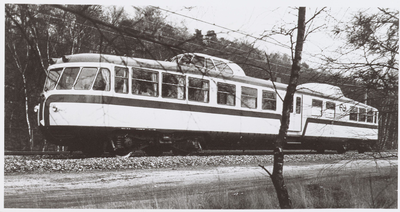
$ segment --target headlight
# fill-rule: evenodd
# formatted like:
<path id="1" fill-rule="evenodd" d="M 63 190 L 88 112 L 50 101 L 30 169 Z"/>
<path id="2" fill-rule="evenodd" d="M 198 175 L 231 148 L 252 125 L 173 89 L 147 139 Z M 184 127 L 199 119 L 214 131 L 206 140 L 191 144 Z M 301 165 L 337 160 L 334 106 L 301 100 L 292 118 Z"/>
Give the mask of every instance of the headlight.
<path id="1" fill-rule="evenodd" d="M 58 112 L 60 110 L 54 105 L 53 104 L 52 109 L 54 112 Z"/>
<path id="2" fill-rule="evenodd" d="M 34 111 L 35 113 L 39 111 L 39 105 L 37 105 L 34 107 Z"/>

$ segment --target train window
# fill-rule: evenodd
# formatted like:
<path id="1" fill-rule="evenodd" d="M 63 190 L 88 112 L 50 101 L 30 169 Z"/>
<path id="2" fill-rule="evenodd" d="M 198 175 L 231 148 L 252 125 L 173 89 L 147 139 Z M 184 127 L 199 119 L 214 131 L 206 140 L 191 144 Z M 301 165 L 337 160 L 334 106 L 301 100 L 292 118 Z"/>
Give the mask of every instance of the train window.
<path id="1" fill-rule="evenodd" d="M 369 109 L 367 113 L 367 121 L 368 123 L 372 123 L 374 118 L 374 112 L 371 110 L 373 109 Z"/>
<path id="2" fill-rule="evenodd" d="M 349 119 L 355 121 L 359 120 L 358 119 L 358 109 L 357 107 L 351 106 L 350 109 L 350 114 Z"/>
<path id="3" fill-rule="evenodd" d="M 96 68 L 90 67 L 92 68 L 87 67 L 83 67 L 80 73 L 76 83 L 74 87 L 74 89 L 79 90 L 89 90 L 91 87 L 95 77 L 98 69 Z"/>
<path id="4" fill-rule="evenodd" d="M 58 80 L 60 75 L 61 75 L 63 68 L 55 68 L 57 69 L 53 69 L 49 70 L 46 81 L 44 88 L 45 92 L 46 91 L 54 89 Z"/>
<path id="5" fill-rule="evenodd" d="M 185 99 L 185 76 L 176 75 L 165 73 L 163 73 L 162 82 L 162 97 L 171 98 L 181 99 Z"/>
<path id="6" fill-rule="evenodd" d="M 296 97 L 296 114 L 300 114 L 301 112 L 301 97 Z"/>
<path id="7" fill-rule="evenodd" d="M 241 107 L 251 108 L 252 109 L 257 108 L 257 89 L 246 87 L 242 86 L 241 89 L 242 89 L 241 98 Z"/>
<path id="8" fill-rule="evenodd" d="M 188 99 L 192 101 L 207 102 L 205 103 L 209 102 L 209 82 L 210 81 L 201 79 L 189 77 L 188 95 Z"/>
<path id="9" fill-rule="evenodd" d="M 322 109 L 323 101 L 319 100 L 317 100 L 313 99 L 312 102 L 312 115 L 317 116 L 322 116 Z"/>
<path id="10" fill-rule="evenodd" d="M 216 70 L 214 65 L 211 59 L 207 58 L 205 62 L 206 62 L 206 69 L 214 71 Z"/>
<path id="11" fill-rule="evenodd" d="M 117 93 L 128 93 L 128 79 L 129 73 L 128 68 L 121 67 L 117 67 L 116 65 L 115 70 L 115 86 L 114 86 L 116 94 Z"/>
<path id="12" fill-rule="evenodd" d="M 137 69 L 133 69 L 132 76 L 132 94 L 135 94 L 149 96 L 158 96 L 158 72 L 149 71 Z"/>
<path id="13" fill-rule="evenodd" d="M 218 82 L 217 85 L 218 89 L 217 94 L 217 103 L 220 104 L 228 105 L 233 106 L 235 105 L 235 97 L 236 89 L 235 85 L 223 83 Z"/>
<path id="14" fill-rule="evenodd" d="M 182 65 L 190 65 L 191 61 L 192 55 L 185 55 L 179 60 L 179 64 Z"/>
<path id="15" fill-rule="evenodd" d="M 326 111 L 325 116 L 328 118 L 334 118 L 335 116 L 335 110 L 336 104 L 333 102 L 327 101 L 326 104 L 326 109 L 325 113 Z"/>
<path id="16" fill-rule="evenodd" d="M 361 122 L 365 122 L 366 120 L 367 114 L 366 113 L 366 109 L 364 108 L 359 108 L 359 121 Z"/>
<path id="17" fill-rule="evenodd" d="M 378 116 L 379 118 L 378 112 L 374 112 L 374 123 L 377 123 L 378 121 Z"/>
<path id="18" fill-rule="evenodd" d="M 106 91 L 110 91 L 110 71 L 106 68 L 101 68 L 99 72 L 98 73 L 93 86 L 93 90 L 99 90 Z"/>
<path id="19" fill-rule="evenodd" d="M 80 68 L 78 67 L 66 67 L 64 71 L 60 80 L 60 81 L 57 86 L 57 89 L 63 90 L 64 89 L 72 89 L 73 86 L 76 78 L 79 72 Z"/>
<path id="20" fill-rule="evenodd" d="M 205 64 L 204 59 L 204 57 L 194 56 L 192 60 L 192 64 L 196 65 L 194 66 L 200 68 L 204 68 Z"/>
<path id="21" fill-rule="evenodd" d="M 265 110 L 276 110 L 276 93 L 272 91 L 267 91 L 263 90 L 262 97 L 262 109 Z"/>
<path id="22" fill-rule="evenodd" d="M 214 62 L 219 71 L 219 72 L 223 73 L 224 71 L 224 73 L 233 74 L 233 70 L 227 65 L 228 64 L 222 61 L 218 60 L 215 60 L 214 58 Z"/>

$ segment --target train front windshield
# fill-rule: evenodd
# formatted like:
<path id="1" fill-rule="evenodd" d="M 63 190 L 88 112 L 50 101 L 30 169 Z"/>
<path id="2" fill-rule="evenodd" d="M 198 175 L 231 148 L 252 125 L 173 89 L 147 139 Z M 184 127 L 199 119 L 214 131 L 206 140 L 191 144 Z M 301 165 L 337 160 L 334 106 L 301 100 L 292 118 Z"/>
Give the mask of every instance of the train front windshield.
<path id="1" fill-rule="evenodd" d="M 111 86 L 110 85 L 110 71 L 106 68 L 84 67 L 68 67 L 64 68 L 57 68 L 49 70 L 47 79 L 45 83 L 44 91 L 54 90 L 52 89 L 61 90 L 68 90 L 72 89 L 77 90 L 91 90 L 109 91 Z"/>
<path id="2" fill-rule="evenodd" d="M 56 68 L 58 69 L 53 69 L 49 70 L 45 84 L 44 89 L 44 91 L 46 91 L 54 89 L 58 80 L 60 75 L 61 75 L 63 68 Z"/>

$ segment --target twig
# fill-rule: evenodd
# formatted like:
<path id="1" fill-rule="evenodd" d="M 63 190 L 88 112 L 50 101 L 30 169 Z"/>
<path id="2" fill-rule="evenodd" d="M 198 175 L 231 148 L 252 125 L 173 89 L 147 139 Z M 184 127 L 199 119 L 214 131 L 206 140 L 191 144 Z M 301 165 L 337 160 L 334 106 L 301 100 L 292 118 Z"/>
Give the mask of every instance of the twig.
<path id="1" fill-rule="evenodd" d="M 261 165 L 257 165 L 266 171 L 269 175 L 271 178 L 272 176 L 272 174 L 263 166 Z"/>

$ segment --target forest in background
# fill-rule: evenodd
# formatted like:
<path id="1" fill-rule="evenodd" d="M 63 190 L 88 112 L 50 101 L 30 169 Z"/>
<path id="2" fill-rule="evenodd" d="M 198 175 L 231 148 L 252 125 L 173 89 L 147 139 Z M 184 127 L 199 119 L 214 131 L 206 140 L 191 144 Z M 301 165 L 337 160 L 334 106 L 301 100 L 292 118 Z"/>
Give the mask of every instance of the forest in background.
<path id="1" fill-rule="evenodd" d="M 6 4 L 5 9 L 5 103 L 4 132 L 5 150 L 47 150 L 55 147 L 45 143 L 38 131 L 34 108 L 39 102 L 47 69 L 52 58 L 58 58 L 64 55 L 83 53 L 100 53 L 160 60 L 165 60 L 183 52 L 194 52 L 203 53 L 230 60 L 241 66 L 248 76 L 288 83 L 292 61 L 292 56 L 285 53 L 276 52 L 268 54 L 255 47 L 253 43 L 246 40 L 228 40 L 221 37 L 214 31 L 203 32 L 199 30 L 189 31 L 186 26 L 167 22 L 162 11 L 154 7 L 135 7 L 135 14 L 127 14 L 122 7 L 93 5 L 50 5 Z M 334 33 L 345 34 L 347 44 L 355 49 L 362 48 L 381 59 L 363 64 L 338 64 L 331 58 L 326 59 L 326 65 L 315 69 L 303 62 L 298 84 L 313 82 L 328 83 L 340 87 L 346 96 L 360 102 L 364 102 L 380 110 L 378 149 L 397 149 L 398 125 L 398 60 L 398 12 L 382 8 L 379 13 L 370 15 L 358 14 L 348 24 L 337 29 Z M 387 32 L 384 38 L 374 39 L 374 33 L 378 27 L 385 28 Z M 348 69 L 355 71 L 351 76 L 345 74 Z M 333 71 L 341 67 L 341 72 Z"/>

